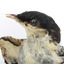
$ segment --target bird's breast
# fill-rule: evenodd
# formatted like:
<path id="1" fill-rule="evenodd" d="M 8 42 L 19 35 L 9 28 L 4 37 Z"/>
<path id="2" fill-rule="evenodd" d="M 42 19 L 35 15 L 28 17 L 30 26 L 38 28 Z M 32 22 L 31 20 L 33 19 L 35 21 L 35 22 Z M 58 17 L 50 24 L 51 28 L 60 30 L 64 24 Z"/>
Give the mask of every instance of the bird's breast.
<path id="1" fill-rule="evenodd" d="M 55 64 L 55 63 L 59 64 L 59 63 L 61 59 L 59 58 L 58 57 L 55 52 L 54 50 L 55 48 L 54 44 L 51 45 L 49 39 L 50 41 L 50 35 L 49 37 L 47 33 L 45 36 L 41 37 L 36 37 L 36 35 L 32 35 L 31 37 L 28 37 L 28 40 L 24 40 L 21 46 L 20 47 L 20 54 L 19 58 L 20 62 L 19 64 L 21 63 L 24 64 Z M 52 51 L 52 47 L 54 47 L 53 49 Z M 50 44 L 51 47 L 49 47 Z M 54 59 L 55 57 L 56 59 L 57 60 Z M 52 52 L 53 52 L 53 53 L 52 54 Z"/>

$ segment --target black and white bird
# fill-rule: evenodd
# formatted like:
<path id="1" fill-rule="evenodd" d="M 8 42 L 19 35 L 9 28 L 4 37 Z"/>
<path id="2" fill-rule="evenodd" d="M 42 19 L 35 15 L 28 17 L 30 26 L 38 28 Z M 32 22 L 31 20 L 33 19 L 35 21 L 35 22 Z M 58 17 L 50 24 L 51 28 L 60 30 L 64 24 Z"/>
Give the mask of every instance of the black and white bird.
<path id="1" fill-rule="evenodd" d="M 60 54 L 57 54 L 55 50 L 58 49 L 58 43 L 60 43 L 60 29 L 53 19 L 49 16 L 43 13 L 42 13 L 35 11 L 27 11 L 29 12 L 24 12 L 20 14 L 14 15 L 16 14 L 7 14 L 6 16 L 15 20 L 19 23 L 25 28 L 27 35 L 27 39 L 23 39 L 21 40 L 15 39 L 11 37 L 3 37 L 0 39 L 0 43 L 4 42 L 2 43 L 4 44 L 1 44 L 2 49 L 5 49 L 6 51 L 6 55 L 4 51 L 3 50 L 4 54 L 3 55 L 5 60 L 7 64 L 60 64 L 64 61 L 63 60 L 59 55 Z M 8 46 L 9 44 L 9 48 Z"/>

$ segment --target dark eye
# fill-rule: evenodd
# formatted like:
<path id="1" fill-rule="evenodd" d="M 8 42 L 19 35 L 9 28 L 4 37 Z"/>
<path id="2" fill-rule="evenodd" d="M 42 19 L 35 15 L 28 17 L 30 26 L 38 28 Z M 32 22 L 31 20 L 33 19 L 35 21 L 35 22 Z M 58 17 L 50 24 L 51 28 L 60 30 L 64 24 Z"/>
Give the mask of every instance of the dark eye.
<path id="1" fill-rule="evenodd" d="M 30 24 L 34 26 L 37 25 L 37 20 L 34 19 L 30 21 Z"/>

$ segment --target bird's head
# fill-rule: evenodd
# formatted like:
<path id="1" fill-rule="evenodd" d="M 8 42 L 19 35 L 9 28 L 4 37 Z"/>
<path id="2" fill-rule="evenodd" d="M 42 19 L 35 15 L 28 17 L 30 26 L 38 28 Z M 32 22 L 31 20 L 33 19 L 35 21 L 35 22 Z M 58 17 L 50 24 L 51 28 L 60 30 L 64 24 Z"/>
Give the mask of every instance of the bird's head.
<path id="1" fill-rule="evenodd" d="M 27 32 L 28 33 L 29 32 L 33 33 L 31 32 L 39 32 L 39 30 L 42 34 L 42 31 L 46 31 L 44 32 L 48 31 L 49 35 L 51 35 L 52 39 L 58 42 L 60 42 L 60 30 L 58 26 L 55 22 L 51 17 L 46 15 L 46 14 L 35 11 L 28 11 L 30 12 L 25 12 L 20 14 L 14 15 L 16 14 L 7 14 L 7 17 L 12 18 L 14 19 L 22 25 L 23 25 Z"/>
<path id="2" fill-rule="evenodd" d="M 36 14 L 39 12 L 24 12 L 24 13 L 16 15 L 14 14 L 6 14 L 7 17 L 14 19 L 21 24 L 23 25 L 21 26 L 25 26 L 23 27 L 27 29 L 28 28 L 34 29 L 32 28 L 37 28 L 42 29 L 42 23 L 38 20 L 41 20 L 41 18 L 39 18 L 40 16 L 40 14 Z M 32 13 L 33 13 L 33 14 L 32 15 Z M 38 16 L 39 17 L 37 17 L 37 16 Z M 43 29 L 44 29 L 44 28 L 43 27 Z"/>

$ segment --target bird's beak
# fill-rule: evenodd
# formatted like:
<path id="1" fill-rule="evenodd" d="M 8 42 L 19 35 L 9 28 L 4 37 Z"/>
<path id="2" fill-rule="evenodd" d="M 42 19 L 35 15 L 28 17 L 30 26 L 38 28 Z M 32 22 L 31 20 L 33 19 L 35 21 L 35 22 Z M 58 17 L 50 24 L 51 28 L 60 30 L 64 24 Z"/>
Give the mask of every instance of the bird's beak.
<path id="1" fill-rule="evenodd" d="M 15 20 L 19 23 L 25 28 L 26 27 L 24 22 L 23 22 L 19 19 L 18 19 L 17 15 L 13 14 L 6 14 L 6 18 L 7 17 Z"/>
<path id="2" fill-rule="evenodd" d="M 14 19 L 17 18 L 17 15 L 13 14 L 6 14 L 6 17 Z"/>

